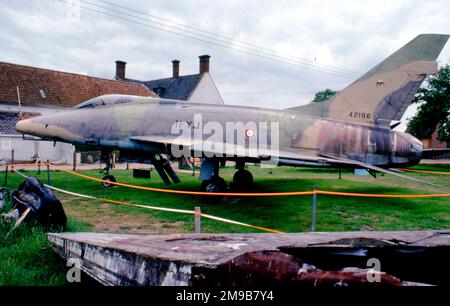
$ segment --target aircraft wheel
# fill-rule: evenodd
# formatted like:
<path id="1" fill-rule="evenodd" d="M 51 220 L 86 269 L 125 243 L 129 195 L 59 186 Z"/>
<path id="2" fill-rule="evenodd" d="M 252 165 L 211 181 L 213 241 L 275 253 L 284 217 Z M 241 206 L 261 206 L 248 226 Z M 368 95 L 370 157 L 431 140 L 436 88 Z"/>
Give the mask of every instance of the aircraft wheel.
<path id="1" fill-rule="evenodd" d="M 223 178 L 219 177 L 215 176 L 217 177 L 212 177 L 211 179 L 202 181 L 201 186 L 201 190 L 205 192 L 222 192 L 226 190 L 226 184 Z"/>
<path id="2" fill-rule="evenodd" d="M 102 186 L 106 188 L 116 186 L 108 182 L 110 182 L 116 182 L 116 181 L 115 177 L 111 175 L 108 175 L 102 178 L 104 179 L 101 180 L 108 181 L 106 182 L 102 182 Z"/>
<path id="3" fill-rule="evenodd" d="M 243 169 L 241 169 L 236 172 L 233 177 L 233 187 L 236 189 L 248 189 L 252 187 L 253 183 L 253 177 L 250 171 Z"/>

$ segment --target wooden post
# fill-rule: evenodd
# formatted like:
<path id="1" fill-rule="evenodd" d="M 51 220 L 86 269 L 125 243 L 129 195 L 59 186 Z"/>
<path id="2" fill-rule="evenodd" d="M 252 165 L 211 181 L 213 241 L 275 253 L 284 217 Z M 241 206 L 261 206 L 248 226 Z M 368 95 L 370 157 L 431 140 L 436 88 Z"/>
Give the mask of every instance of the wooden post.
<path id="1" fill-rule="evenodd" d="M 129 162 L 127 162 L 126 165 L 126 170 L 129 170 Z"/>
<path id="2" fill-rule="evenodd" d="M 73 171 L 76 171 L 76 152 L 74 149 L 73 158 Z"/>
<path id="3" fill-rule="evenodd" d="M 341 172 L 341 168 L 339 168 L 339 179 L 342 179 Z"/>
<path id="4" fill-rule="evenodd" d="M 50 185 L 51 185 L 50 176 L 50 170 L 49 159 L 47 159 L 47 166 L 46 164 L 47 168 L 47 184 Z"/>
<path id="5" fill-rule="evenodd" d="M 312 215 L 312 232 L 315 232 L 316 230 L 316 218 L 317 200 L 317 192 L 316 194 L 317 187 L 315 184 L 313 187 L 313 198 Z"/>
<path id="6" fill-rule="evenodd" d="M 5 187 L 7 187 L 8 179 L 8 165 L 6 165 L 5 170 L 4 186 Z"/>
<path id="7" fill-rule="evenodd" d="M 200 207 L 195 207 L 195 215 L 194 219 L 195 223 L 195 233 L 201 233 L 201 211 Z"/>
<path id="8" fill-rule="evenodd" d="M 13 172 L 14 168 L 15 161 L 14 156 L 14 149 L 12 149 L 11 152 L 11 165 L 12 163 L 11 168 L 11 172 Z"/>

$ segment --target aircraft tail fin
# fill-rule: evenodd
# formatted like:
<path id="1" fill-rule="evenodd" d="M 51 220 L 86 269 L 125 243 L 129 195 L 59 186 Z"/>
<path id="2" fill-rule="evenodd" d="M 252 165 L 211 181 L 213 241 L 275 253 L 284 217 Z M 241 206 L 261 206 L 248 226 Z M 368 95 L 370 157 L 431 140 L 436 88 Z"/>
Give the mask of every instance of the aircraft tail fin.
<path id="1" fill-rule="evenodd" d="M 436 60 L 448 40 L 449 35 L 433 34 L 421 34 L 383 61 L 336 95 L 329 101 L 318 103 L 322 106 L 306 105 L 303 110 L 319 116 L 359 123 L 373 124 L 388 127 L 392 120 L 400 120 L 426 76 L 437 72 L 437 65 Z M 291 109 L 302 111 L 302 107 Z"/>

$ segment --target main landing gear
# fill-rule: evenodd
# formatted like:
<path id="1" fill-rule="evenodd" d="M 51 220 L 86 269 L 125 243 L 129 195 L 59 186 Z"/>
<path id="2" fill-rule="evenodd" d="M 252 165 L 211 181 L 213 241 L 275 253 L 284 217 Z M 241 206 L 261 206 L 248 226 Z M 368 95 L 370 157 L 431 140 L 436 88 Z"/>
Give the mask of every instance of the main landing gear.
<path id="1" fill-rule="evenodd" d="M 106 175 L 102 178 L 103 182 L 101 183 L 103 187 L 108 188 L 108 187 L 112 187 L 115 185 L 110 183 L 112 182 L 116 182 L 116 181 L 115 177 L 109 174 L 110 169 L 114 168 L 113 167 L 113 154 L 110 152 L 101 151 L 100 160 L 101 162 L 105 162 L 106 165 L 104 169 L 102 170 Z"/>
<path id="2" fill-rule="evenodd" d="M 219 161 L 215 160 L 206 159 L 202 163 L 200 174 L 200 178 L 202 181 L 201 186 L 201 190 L 205 192 L 222 192 L 226 191 L 227 187 L 225 180 L 219 176 L 219 171 L 220 165 Z"/>
<path id="3" fill-rule="evenodd" d="M 200 175 L 200 179 L 203 179 L 201 185 L 201 190 L 205 192 L 223 192 L 227 190 L 227 186 L 225 180 L 219 176 L 219 161 L 206 160 L 202 162 L 202 167 Z M 249 190 L 253 185 L 253 176 L 249 171 L 245 169 L 245 162 L 241 161 L 237 161 L 236 166 L 237 170 L 233 177 L 233 181 L 231 185 L 232 189 L 241 191 L 245 190 Z"/>
<path id="4" fill-rule="evenodd" d="M 227 187 L 227 186 L 224 179 L 218 176 L 212 176 L 211 179 L 205 180 L 202 181 L 201 186 L 201 190 L 205 192 L 222 192 L 226 191 Z"/>
<path id="5" fill-rule="evenodd" d="M 250 171 L 246 170 L 245 167 L 245 162 L 238 161 L 237 163 L 236 161 L 236 168 L 238 169 L 235 173 L 233 177 L 233 179 L 232 188 L 236 190 L 250 190 L 253 185 L 253 177 Z"/>

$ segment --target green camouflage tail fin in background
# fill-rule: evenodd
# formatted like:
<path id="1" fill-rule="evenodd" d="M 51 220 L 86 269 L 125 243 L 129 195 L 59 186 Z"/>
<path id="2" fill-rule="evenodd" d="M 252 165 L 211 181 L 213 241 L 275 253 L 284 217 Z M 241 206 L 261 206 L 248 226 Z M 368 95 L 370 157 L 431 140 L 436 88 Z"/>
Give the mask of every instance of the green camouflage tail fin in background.
<path id="1" fill-rule="evenodd" d="M 320 103 L 314 103 L 290 109 L 322 117 L 358 123 L 374 124 L 387 127 L 392 120 L 400 120 L 414 97 L 426 76 L 437 72 L 437 65 L 436 60 L 448 40 L 449 35 L 431 34 L 421 34 L 361 77 L 328 101 Z"/>

